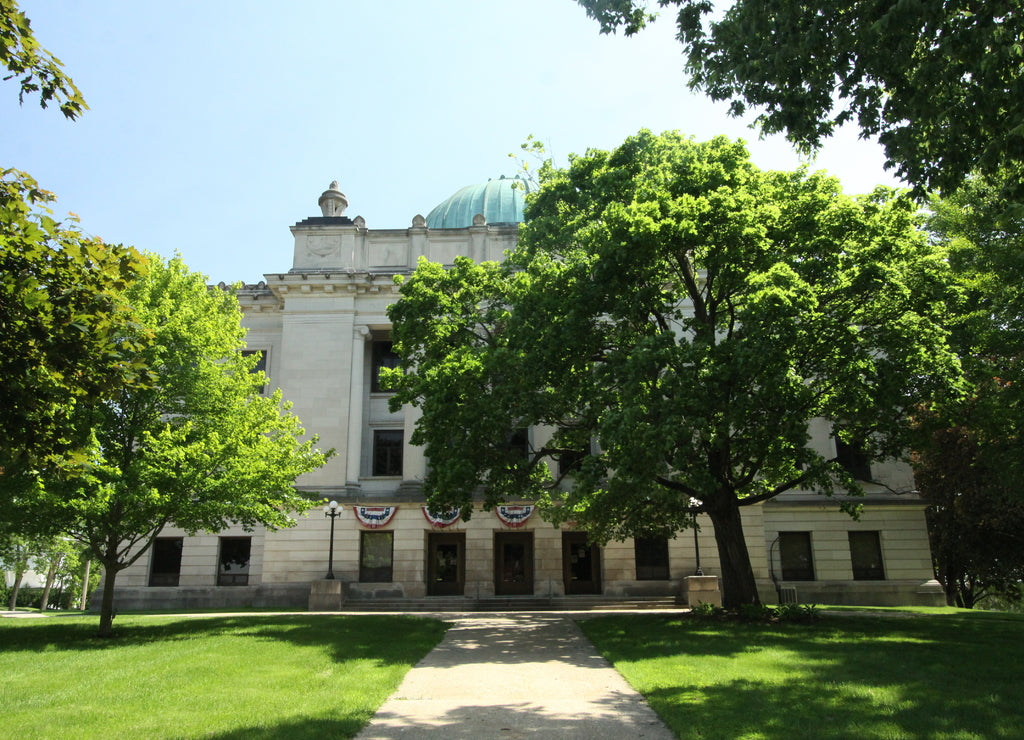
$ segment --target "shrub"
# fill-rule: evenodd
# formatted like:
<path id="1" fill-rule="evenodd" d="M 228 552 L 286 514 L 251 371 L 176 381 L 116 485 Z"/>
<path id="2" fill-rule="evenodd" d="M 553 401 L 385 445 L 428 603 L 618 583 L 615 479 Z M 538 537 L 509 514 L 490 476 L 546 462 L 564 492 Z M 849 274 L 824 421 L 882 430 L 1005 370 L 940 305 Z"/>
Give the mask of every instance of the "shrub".
<path id="1" fill-rule="evenodd" d="M 776 606 L 774 611 L 777 617 L 782 621 L 794 621 L 798 619 L 802 616 L 802 605 L 794 603 L 784 603 Z"/>
<path id="2" fill-rule="evenodd" d="M 692 607 L 691 611 L 694 616 L 701 618 L 712 618 L 719 617 L 725 614 L 725 610 L 721 607 L 711 603 L 699 602 L 697 606 Z"/>
<path id="3" fill-rule="evenodd" d="M 816 621 L 820 618 L 818 607 L 812 604 L 801 604 L 790 603 L 786 604 L 780 604 L 774 608 L 775 614 L 779 621 L 798 622 L 811 622 Z"/>
<path id="4" fill-rule="evenodd" d="M 43 587 L 23 587 L 18 590 L 16 607 L 37 609 L 41 608 Z M 74 595 L 72 591 L 53 588 L 50 593 L 48 604 L 48 609 L 69 609 Z M 10 595 L 10 589 L 4 589 L 6 596 L 2 604 L 4 609 L 7 608 Z"/>
<path id="5" fill-rule="evenodd" d="M 757 622 L 770 621 L 775 615 L 775 611 L 768 606 L 761 604 L 744 604 L 739 607 L 739 616 L 746 621 Z"/>

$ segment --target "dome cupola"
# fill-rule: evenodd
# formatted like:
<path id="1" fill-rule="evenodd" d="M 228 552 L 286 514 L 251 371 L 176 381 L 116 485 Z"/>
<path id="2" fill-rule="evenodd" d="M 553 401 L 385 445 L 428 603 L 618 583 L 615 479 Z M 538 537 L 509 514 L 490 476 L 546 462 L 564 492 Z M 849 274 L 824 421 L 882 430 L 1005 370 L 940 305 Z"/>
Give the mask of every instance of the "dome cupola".
<path id="1" fill-rule="evenodd" d="M 462 188 L 431 210 L 426 219 L 426 227 L 431 228 L 464 228 L 474 225 L 474 216 L 482 215 L 486 223 L 492 225 L 511 225 L 523 222 L 524 197 L 527 191 L 527 182 L 520 177 L 508 178 L 503 176 L 479 185 L 473 185 Z"/>

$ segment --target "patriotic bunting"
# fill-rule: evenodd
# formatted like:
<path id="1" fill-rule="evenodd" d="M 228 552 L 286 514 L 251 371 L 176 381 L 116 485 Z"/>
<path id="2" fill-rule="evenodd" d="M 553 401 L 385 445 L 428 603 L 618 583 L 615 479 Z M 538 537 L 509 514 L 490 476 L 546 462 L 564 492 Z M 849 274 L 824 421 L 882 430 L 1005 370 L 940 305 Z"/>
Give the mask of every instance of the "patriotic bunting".
<path id="1" fill-rule="evenodd" d="M 354 510 L 356 518 L 362 526 L 373 529 L 384 527 L 391 521 L 397 511 L 398 506 L 354 506 Z"/>
<path id="2" fill-rule="evenodd" d="M 522 527 L 533 513 L 535 506 L 530 505 L 524 506 L 499 506 L 495 507 L 495 512 L 500 521 L 507 526 L 514 528 Z"/>
<path id="3" fill-rule="evenodd" d="M 424 516 L 431 526 L 437 528 L 445 528 L 451 526 L 460 520 L 461 513 L 460 508 L 454 508 L 437 516 L 432 515 L 428 508 L 425 505 L 422 510 Z"/>

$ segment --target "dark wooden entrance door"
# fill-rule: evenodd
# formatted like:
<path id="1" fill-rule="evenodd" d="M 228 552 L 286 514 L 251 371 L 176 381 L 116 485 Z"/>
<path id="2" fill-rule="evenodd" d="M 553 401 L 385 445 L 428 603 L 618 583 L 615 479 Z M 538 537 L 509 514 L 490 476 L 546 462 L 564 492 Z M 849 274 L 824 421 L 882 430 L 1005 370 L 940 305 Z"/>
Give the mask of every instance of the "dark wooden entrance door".
<path id="1" fill-rule="evenodd" d="M 531 532 L 497 532 L 494 539 L 495 595 L 533 595 L 534 565 L 533 536 Z"/>
<path id="2" fill-rule="evenodd" d="M 465 582 L 465 533 L 428 533 L 427 595 L 463 595 Z"/>
<path id="3" fill-rule="evenodd" d="M 595 545 L 588 545 L 586 532 L 562 532 L 563 575 L 566 594 L 601 594 L 600 549 Z"/>

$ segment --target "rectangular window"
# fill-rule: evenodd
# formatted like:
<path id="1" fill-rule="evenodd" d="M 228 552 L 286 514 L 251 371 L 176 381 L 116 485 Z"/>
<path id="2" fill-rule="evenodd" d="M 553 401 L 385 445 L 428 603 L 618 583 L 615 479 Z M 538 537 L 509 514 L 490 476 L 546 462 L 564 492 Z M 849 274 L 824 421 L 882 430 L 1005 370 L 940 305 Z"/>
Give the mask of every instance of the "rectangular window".
<path id="1" fill-rule="evenodd" d="M 783 580 L 789 581 L 796 580 L 810 581 L 815 579 L 813 562 L 810 532 L 781 532 L 779 536 L 779 547 Z"/>
<path id="2" fill-rule="evenodd" d="M 885 580 L 879 532 L 875 531 L 852 531 L 848 533 L 853 575 L 854 580 Z"/>
<path id="3" fill-rule="evenodd" d="M 668 538 L 645 538 L 639 537 L 634 540 L 634 545 L 637 580 L 669 580 Z"/>
<path id="4" fill-rule="evenodd" d="M 172 538 L 156 538 L 153 543 L 152 550 L 149 586 L 179 586 L 179 580 L 184 538 L 178 537 Z"/>
<path id="5" fill-rule="evenodd" d="M 251 537 L 221 537 L 217 586 L 243 586 L 248 585 L 251 544 Z"/>
<path id="6" fill-rule="evenodd" d="M 587 453 L 583 451 L 571 451 L 561 453 L 558 457 L 558 471 L 559 477 L 569 476 L 580 469 Z"/>
<path id="7" fill-rule="evenodd" d="M 242 350 L 242 355 L 248 357 L 248 356 L 257 355 L 258 357 L 256 365 L 252 368 L 252 372 L 255 373 L 261 372 L 265 374 L 267 373 L 267 350 L 261 349 Z M 266 384 L 260 389 L 260 393 L 266 392 Z"/>
<path id="8" fill-rule="evenodd" d="M 362 531 L 360 541 L 360 565 L 359 578 L 360 582 L 384 583 L 393 581 L 393 532 Z"/>
<path id="9" fill-rule="evenodd" d="M 372 476 L 401 476 L 403 471 L 403 457 L 404 435 L 402 430 L 375 430 L 373 434 L 373 451 Z"/>
<path id="10" fill-rule="evenodd" d="M 510 465 L 522 462 L 528 460 L 530 448 L 529 439 L 529 430 L 525 428 L 519 428 L 512 431 L 508 436 L 506 440 L 506 449 Z"/>
<path id="11" fill-rule="evenodd" d="M 381 392 L 386 390 L 380 385 L 380 373 L 382 369 L 393 369 L 399 367 L 400 359 L 393 349 L 393 343 L 389 341 L 376 340 L 372 342 L 372 361 L 371 384 L 371 392 Z"/>
<path id="12" fill-rule="evenodd" d="M 837 436 L 834 437 L 836 448 L 836 461 L 858 481 L 871 481 L 871 475 L 870 461 L 867 456 L 858 445 L 847 443 Z"/>

